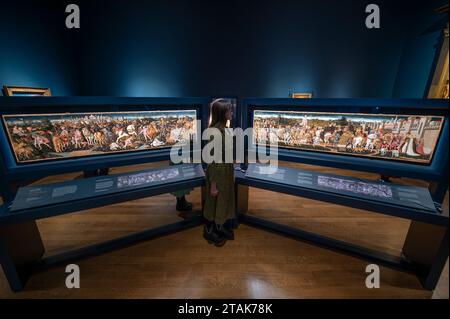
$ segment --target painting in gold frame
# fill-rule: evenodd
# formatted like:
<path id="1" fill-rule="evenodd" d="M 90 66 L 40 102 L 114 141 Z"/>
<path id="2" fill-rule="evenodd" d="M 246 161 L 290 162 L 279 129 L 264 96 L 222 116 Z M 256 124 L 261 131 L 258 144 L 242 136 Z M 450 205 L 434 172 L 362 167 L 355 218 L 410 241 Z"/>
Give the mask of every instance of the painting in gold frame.
<path id="1" fill-rule="evenodd" d="M 3 91 L 5 96 L 26 97 L 47 96 L 51 96 L 51 92 L 50 88 L 25 87 L 23 86 L 5 86 L 7 85 L 3 86 Z"/>
<path id="2" fill-rule="evenodd" d="M 312 98 L 312 93 L 291 93 L 291 98 Z"/>
<path id="3" fill-rule="evenodd" d="M 121 112 L 31 114 L 2 115 L 3 122 L 13 153 L 18 164 L 49 160 L 57 160 L 98 155 L 106 155 L 116 153 L 151 150 L 170 147 L 178 143 L 184 143 L 191 139 L 196 137 L 196 110 L 169 110 L 165 111 L 147 111 L 139 112 L 133 111 Z"/>
<path id="4" fill-rule="evenodd" d="M 253 144 L 272 144 L 284 148 L 375 158 L 379 159 L 430 164 L 444 123 L 444 117 L 440 116 L 406 115 L 342 113 L 334 113 L 290 111 L 254 110 L 253 121 L 254 134 L 253 139 Z"/>

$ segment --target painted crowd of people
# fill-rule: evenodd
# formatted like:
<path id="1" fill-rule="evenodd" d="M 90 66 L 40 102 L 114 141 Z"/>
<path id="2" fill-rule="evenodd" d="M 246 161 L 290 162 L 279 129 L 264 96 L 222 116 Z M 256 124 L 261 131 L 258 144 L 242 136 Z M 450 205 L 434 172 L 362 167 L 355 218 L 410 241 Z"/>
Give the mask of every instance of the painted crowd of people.
<path id="1" fill-rule="evenodd" d="M 341 190 L 350 192 L 360 194 L 375 196 L 385 198 L 392 198 L 392 190 L 388 185 L 372 184 L 364 182 L 357 182 L 340 178 L 336 178 L 325 176 L 318 176 L 318 185 L 322 186 L 336 190 Z"/>
<path id="2" fill-rule="evenodd" d="M 7 122 L 14 150 L 19 160 L 29 161 L 55 157 L 59 157 L 54 153 L 67 153 L 70 157 L 70 152 L 81 151 L 112 152 L 117 151 L 147 149 L 169 146 L 189 139 L 195 132 L 195 118 L 187 116 L 173 116 L 148 118 L 106 117 L 99 115 L 87 115 L 83 117 L 72 116 L 65 119 L 49 119 L 24 121 L 20 123 L 16 120 Z"/>
<path id="3" fill-rule="evenodd" d="M 323 151 L 352 153 L 395 158 L 403 157 L 420 158 L 425 158 L 430 155 L 425 148 L 424 142 L 424 138 L 416 136 L 411 130 L 395 130 L 389 129 L 380 125 L 371 125 L 355 122 L 349 122 L 341 124 L 331 121 L 309 121 L 305 118 L 298 120 L 287 120 L 285 124 L 280 124 L 279 117 L 270 117 L 266 118 L 255 118 L 254 125 L 254 135 L 257 143 L 272 143 L 277 142 L 279 146 L 320 150 Z"/>

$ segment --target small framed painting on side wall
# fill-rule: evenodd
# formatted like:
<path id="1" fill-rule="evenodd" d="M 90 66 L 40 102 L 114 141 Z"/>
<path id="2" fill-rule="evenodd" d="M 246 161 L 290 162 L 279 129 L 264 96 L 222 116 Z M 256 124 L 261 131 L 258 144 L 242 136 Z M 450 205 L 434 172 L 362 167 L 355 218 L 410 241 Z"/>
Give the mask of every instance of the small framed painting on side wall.
<path id="1" fill-rule="evenodd" d="M 291 93 L 291 98 L 312 98 L 313 93 Z"/>
<path id="2" fill-rule="evenodd" d="M 38 88 L 34 87 L 12 86 L 5 86 L 7 85 L 3 86 L 3 92 L 4 96 L 28 97 L 43 96 L 51 96 L 51 92 L 50 88 Z"/>

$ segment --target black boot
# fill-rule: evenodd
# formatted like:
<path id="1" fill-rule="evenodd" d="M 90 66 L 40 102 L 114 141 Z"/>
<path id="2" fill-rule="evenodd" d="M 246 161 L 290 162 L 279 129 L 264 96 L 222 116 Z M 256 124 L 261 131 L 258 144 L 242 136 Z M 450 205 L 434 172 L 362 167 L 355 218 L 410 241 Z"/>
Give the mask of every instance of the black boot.
<path id="1" fill-rule="evenodd" d="M 229 228 L 224 225 L 217 225 L 217 228 L 220 233 L 228 240 L 234 240 L 234 231 L 230 228 Z"/>
<path id="2" fill-rule="evenodd" d="M 98 176 L 98 170 L 93 170 L 91 171 L 83 171 L 83 174 L 84 178 L 88 178 Z"/>
<path id="3" fill-rule="evenodd" d="M 203 236 L 207 241 L 209 244 L 213 244 L 217 247 L 222 247 L 226 242 L 226 238 L 219 232 L 218 232 L 214 222 L 208 222 L 204 225 L 204 229 Z"/>
<path id="4" fill-rule="evenodd" d="M 179 211 L 183 212 L 184 211 L 191 211 L 192 209 L 192 203 L 188 202 L 185 197 L 186 196 L 181 196 L 183 197 L 177 197 L 177 199 L 176 210 Z"/>

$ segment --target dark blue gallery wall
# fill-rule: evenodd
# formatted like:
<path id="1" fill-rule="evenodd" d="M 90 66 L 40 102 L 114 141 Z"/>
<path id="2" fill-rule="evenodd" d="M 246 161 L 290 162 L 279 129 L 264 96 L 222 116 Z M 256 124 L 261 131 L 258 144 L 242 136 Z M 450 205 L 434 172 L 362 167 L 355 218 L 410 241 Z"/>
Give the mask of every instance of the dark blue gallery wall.
<path id="1" fill-rule="evenodd" d="M 417 36 L 442 17 L 432 12 L 442 1 L 385 0 L 369 1 L 347 0 L 272 0 L 184 1 L 180 0 L 148 1 L 127 0 L 107 1 L 90 0 L 80 2 L 82 14 L 82 30 L 76 42 L 79 49 L 80 95 L 150 96 L 189 96 L 230 95 L 264 97 L 286 97 L 291 92 L 313 92 L 315 97 L 422 97 L 440 32 L 435 32 L 422 37 Z M 381 30 L 369 30 L 365 28 L 365 5 L 376 2 L 381 8 Z"/>
<path id="2" fill-rule="evenodd" d="M 44 87 L 50 87 L 53 95 L 63 96 L 68 95 L 74 95 L 78 93 L 76 69 L 73 64 L 74 59 L 71 53 L 72 47 L 67 36 L 64 22 L 65 16 L 64 7 L 53 1 L 2 1 L 0 8 L 0 86 L 9 85 Z"/>
<path id="3" fill-rule="evenodd" d="M 53 95 L 169 96 L 191 96 L 228 95 L 266 97 L 286 97 L 291 92 L 313 92 L 315 97 L 421 97 L 425 90 L 440 32 L 424 32 L 442 19 L 442 15 L 435 14 L 433 10 L 446 1 L 392 0 L 363 1 L 359 0 L 209 0 L 123 0 L 31 1 L 3 2 L 0 12 L 0 84 L 52 87 Z M 380 5 L 382 19 L 381 30 L 369 30 L 364 27 L 364 7 L 371 1 Z M 64 6 L 72 2 L 80 4 L 82 30 L 69 30 L 64 27 Z"/>

